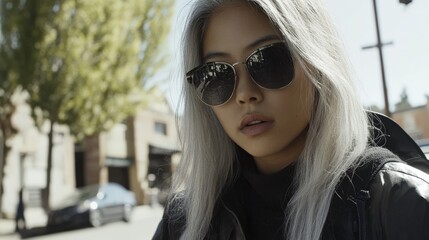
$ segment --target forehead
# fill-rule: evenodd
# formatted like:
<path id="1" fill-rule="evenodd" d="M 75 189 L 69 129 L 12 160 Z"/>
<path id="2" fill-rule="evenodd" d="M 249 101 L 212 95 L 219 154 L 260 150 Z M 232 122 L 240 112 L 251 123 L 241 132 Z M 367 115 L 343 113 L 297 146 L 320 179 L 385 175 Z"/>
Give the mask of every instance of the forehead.
<path id="1" fill-rule="evenodd" d="M 269 35 L 277 35 L 281 39 L 279 32 L 273 25 L 267 16 L 255 6 L 243 1 L 238 1 L 236 2 L 228 3 L 219 8 L 214 11 L 208 20 L 203 37 L 203 43 L 202 47 L 204 56 L 207 52 L 218 51 L 228 53 L 238 53 L 238 51 L 243 51 L 254 42 Z"/>

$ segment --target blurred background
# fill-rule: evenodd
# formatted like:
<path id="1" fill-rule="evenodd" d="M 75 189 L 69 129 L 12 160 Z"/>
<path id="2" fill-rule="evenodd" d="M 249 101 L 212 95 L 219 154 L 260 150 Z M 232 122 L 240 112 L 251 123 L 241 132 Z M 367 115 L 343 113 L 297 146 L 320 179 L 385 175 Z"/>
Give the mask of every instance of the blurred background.
<path id="1" fill-rule="evenodd" d="M 0 0 L 0 233 L 0 238 L 83 239 L 91 237 L 110 239 L 125 236 L 129 239 L 150 239 L 161 217 L 173 172 L 180 159 L 180 150 L 175 119 L 181 120 L 180 93 L 183 72 L 180 71 L 180 46 L 185 20 L 190 7 L 189 0 L 42 0 Z M 428 152 L 429 140 L 429 35 L 429 2 L 421 0 L 393 0 L 389 1 L 359 0 L 326 0 L 327 6 L 343 40 L 363 103 L 367 108 L 388 114 L 397 122 Z M 96 227 L 63 232 L 78 223 Z M 16 229 L 15 219 L 21 220 L 27 226 Z M 124 196 L 115 200 L 110 196 Z M 104 224 L 116 220 L 124 221 Z M 77 199 L 73 203 L 66 200 Z"/>

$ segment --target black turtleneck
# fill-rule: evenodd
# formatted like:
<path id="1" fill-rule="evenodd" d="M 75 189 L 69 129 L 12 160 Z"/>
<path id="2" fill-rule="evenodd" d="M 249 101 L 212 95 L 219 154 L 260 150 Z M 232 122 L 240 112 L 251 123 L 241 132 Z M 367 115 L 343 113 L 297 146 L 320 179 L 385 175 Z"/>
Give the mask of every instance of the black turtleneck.
<path id="1" fill-rule="evenodd" d="M 253 159 L 242 159 L 241 163 L 242 167 L 242 175 L 244 182 L 248 183 L 248 188 L 244 193 L 244 210 L 246 217 L 246 239 L 284 239 L 284 232 L 285 220 L 284 211 L 293 193 L 292 181 L 294 174 L 295 165 L 290 165 L 276 173 L 268 175 L 261 174 L 258 170 Z"/>

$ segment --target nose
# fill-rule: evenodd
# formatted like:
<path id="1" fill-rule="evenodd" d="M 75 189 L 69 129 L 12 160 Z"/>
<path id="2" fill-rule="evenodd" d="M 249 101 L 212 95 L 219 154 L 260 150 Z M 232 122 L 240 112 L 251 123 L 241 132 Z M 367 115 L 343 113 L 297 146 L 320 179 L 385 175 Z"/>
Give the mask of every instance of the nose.
<path id="1" fill-rule="evenodd" d="M 257 85 L 254 82 L 246 67 L 244 63 L 242 63 L 235 65 L 236 74 L 237 79 L 235 95 L 235 99 L 238 104 L 255 103 L 262 101 L 263 97 L 262 89 Z"/>

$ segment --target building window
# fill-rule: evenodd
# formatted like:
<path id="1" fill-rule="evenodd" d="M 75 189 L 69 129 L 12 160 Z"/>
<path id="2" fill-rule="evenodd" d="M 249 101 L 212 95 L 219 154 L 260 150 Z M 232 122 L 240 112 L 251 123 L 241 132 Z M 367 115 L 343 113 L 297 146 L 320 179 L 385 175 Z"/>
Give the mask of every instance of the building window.
<path id="1" fill-rule="evenodd" d="M 165 123 L 159 122 L 155 122 L 155 132 L 159 133 L 163 135 L 167 135 L 167 125 Z"/>

